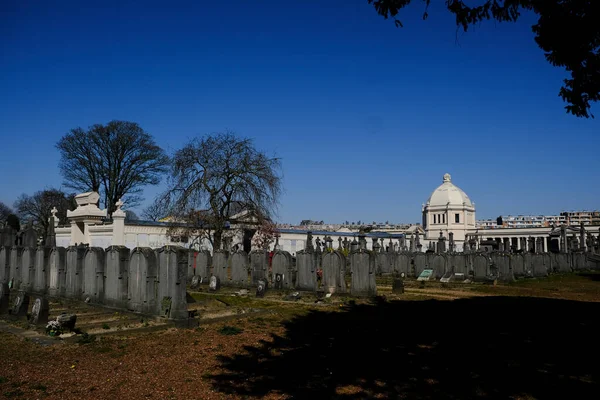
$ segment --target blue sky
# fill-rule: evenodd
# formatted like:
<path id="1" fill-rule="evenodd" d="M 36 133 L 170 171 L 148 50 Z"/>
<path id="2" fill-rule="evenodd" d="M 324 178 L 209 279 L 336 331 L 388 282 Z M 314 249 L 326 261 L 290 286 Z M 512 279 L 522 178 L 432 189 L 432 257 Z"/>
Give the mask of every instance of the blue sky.
<path id="1" fill-rule="evenodd" d="M 485 23 L 466 33 L 457 32 L 452 16 L 440 6 L 431 6 L 428 21 L 421 20 L 422 3 L 418 1 L 403 14 L 404 29 L 378 16 L 366 0 L 332 0 L 193 2 L 59 2 L 7 0 L 0 2 L 0 200 L 11 205 L 20 194 L 62 185 L 55 143 L 72 128 L 119 119 L 137 122 L 171 153 L 193 137 L 229 129 L 242 136 L 254 138 L 258 148 L 282 158 L 285 190 L 278 213 L 278 221 L 298 224 L 299 220 L 420 222 L 421 207 L 447 171 L 476 204 L 478 219 L 507 214 L 552 214 L 571 209 L 598 209 L 600 191 L 597 152 L 600 141 L 600 122 L 566 115 L 558 92 L 566 72 L 548 65 L 529 28 L 535 19 L 529 14 L 518 24 Z M 149 201 L 161 187 L 146 188 L 145 196 Z M 600 114 L 597 105 L 591 111 Z"/>

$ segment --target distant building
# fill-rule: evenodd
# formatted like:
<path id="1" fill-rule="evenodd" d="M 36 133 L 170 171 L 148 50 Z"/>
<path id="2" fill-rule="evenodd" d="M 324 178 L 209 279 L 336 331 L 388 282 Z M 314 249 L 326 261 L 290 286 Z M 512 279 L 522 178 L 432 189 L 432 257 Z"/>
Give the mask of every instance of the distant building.
<path id="1" fill-rule="evenodd" d="M 560 216 L 565 218 L 568 225 L 579 225 L 582 223 L 585 225 L 600 225 L 600 211 L 571 211 L 567 212 L 561 212 Z"/>

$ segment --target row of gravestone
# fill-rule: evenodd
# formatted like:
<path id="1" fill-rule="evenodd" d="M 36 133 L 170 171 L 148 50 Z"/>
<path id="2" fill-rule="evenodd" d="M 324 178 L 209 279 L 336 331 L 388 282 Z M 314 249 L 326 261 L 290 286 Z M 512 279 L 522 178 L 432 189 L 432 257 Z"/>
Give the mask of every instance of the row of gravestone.
<path id="1" fill-rule="evenodd" d="M 186 277 L 189 261 L 189 252 L 179 247 L 169 246 L 154 250 L 149 248 L 137 248 L 131 251 L 123 246 L 113 246 L 106 249 L 92 247 L 72 246 L 67 248 L 57 247 L 52 248 L 42 247 L 15 247 L 0 247 L 0 283 L 5 283 L 8 289 L 29 294 L 86 301 L 90 303 L 174 319 L 187 318 Z"/>
<path id="2" fill-rule="evenodd" d="M 455 274 L 480 281 L 496 279 L 511 281 L 518 277 L 542 277 L 555 272 L 569 272 L 574 270 L 587 268 L 586 255 L 577 253 L 511 254 L 497 252 L 476 254 L 393 253 L 377 253 L 365 250 L 352 252 L 347 258 L 340 251 L 329 251 L 322 254 L 309 251 L 298 251 L 295 262 L 289 252 L 281 251 L 273 252 L 270 277 L 268 276 L 267 253 L 258 251 L 249 254 L 239 251 L 231 254 L 224 251 L 216 251 L 211 259 L 210 253 L 202 252 L 197 254 L 195 272 L 190 269 L 190 274 L 198 274 L 203 281 L 207 281 L 213 275 L 219 278 L 221 284 L 236 287 L 256 286 L 259 281 L 267 279 L 275 289 L 293 289 L 311 291 L 321 290 L 340 293 L 349 293 L 358 296 L 375 295 L 377 291 L 375 280 L 376 275 L 397 275 L 407 277 L 417 277 L 425 270 L 432 270 L 432 277 L 438 279 Z M 351 277 L 349 290 L 346 283 L 346 275 Z"/>

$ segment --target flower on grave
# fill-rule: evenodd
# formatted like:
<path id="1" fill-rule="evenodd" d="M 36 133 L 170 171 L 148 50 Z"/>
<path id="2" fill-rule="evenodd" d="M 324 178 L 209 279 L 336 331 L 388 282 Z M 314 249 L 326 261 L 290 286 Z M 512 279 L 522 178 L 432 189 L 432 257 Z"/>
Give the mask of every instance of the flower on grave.
<path id="1" fill-rule="evenodd" d="M 46 333 L 50 336 L 59 336 L 62 332 L 62 328 L 59 322 L 55 320 L 51 321 L 49 321 L 46 327 Z"/>

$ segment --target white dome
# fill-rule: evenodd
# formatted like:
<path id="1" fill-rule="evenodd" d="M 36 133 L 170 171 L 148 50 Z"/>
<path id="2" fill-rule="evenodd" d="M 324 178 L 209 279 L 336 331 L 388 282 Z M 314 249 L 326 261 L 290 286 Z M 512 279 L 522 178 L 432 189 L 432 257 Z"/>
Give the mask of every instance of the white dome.
<path id="1" fill-rule="evenodd" d="M 431 207 L 442 206 L 464 206 L 473 207 L 473 205 L 466 193 L 452 183 L 450 174 L 446 173 L 443 177 L 443 184 L 436 188 L 433 192 L 427 202 L 427 206 Z"/>

